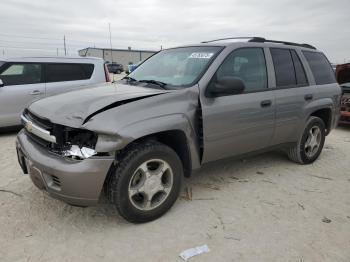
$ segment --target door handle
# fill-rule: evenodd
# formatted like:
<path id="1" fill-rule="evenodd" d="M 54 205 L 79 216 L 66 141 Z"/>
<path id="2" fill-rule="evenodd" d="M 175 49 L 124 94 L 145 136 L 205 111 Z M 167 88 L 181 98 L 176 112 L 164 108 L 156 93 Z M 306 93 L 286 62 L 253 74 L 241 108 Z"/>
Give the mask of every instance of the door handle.
<path id="1" fill-rule="evenodd" d="M 261 107 L 267 107 L 271 106 L 272 102 L 271 100 L 265 100 L 261 102 Z"/>
<path id="2" fill-rule="evenodd" d="M 311 94 L 306 94 L 304 97 L 305 100 L 308 101 L 313 99 L 313 95 Z"/>
<path id="3" fill-rule="evenodd" d="M 34 90 L 29 94 L 32 95 L 40 95 L 42 92 L 38 90 Z"/>

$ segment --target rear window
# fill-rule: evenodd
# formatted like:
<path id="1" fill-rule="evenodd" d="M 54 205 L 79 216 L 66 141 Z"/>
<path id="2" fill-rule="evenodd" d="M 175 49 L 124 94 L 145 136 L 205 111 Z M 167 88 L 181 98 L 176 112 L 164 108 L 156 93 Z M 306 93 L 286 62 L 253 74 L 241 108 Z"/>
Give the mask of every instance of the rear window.
<path id="1" fill-rule="evenodd" d="M 83 80 L 90 79 L 92 75 L 94 69 L 94 65 L 92 64 L 81 64 L 55 63 L 49 64 L 47 64 L 46 69 L 46 82 L 55 82 L 70 81 Z"/>
<path id="2" fill-rule="evenodd" d="M 270 48 L 273 61 L 275 71 L 276 81 L 276 86 L 282 88 L 300 87 L 308 85 L 308 81 L 305 72 L 305 70 L 298 55 L 296 51 L 291 49 Z"/>
<path id="3" fill-rule="evenodd" d="M 292 57 L 289 49 L 283 49 L 271 48 L 271 53 L 275 70 L 276 82 L 277 87 L 291 87 L 296 86 L 296 78 L 293 63 Z"/>
<path id="4" fill-rule="evenodd" d="M 319 85 L 334 83 L 336 82 L 335 75 L 333 70 L 329 62 L 323 53 L 306 51 L 302 51 L 310 67 L 312 72 L 315 79 L 316 84 Z"/>
<path id="5" fill-rule="evenodd" d="M 292 57 L 294 65 L 295 73 L 298 87 L 299 86 L 304 86 L 308 85 L 308 81 L 306 76 L 305 71 L 300 59 L 295 50 L 290 50 L 291 52 Z"/>

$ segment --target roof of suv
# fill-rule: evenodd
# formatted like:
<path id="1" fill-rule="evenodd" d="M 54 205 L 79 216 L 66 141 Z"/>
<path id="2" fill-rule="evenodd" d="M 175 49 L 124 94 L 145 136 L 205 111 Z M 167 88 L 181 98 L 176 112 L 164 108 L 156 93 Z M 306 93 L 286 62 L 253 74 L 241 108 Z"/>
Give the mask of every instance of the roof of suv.
<path id="1" fill-rule="evenodd" d="M 10 62 L 38 62 L 59 63 L 90 63 L 103 62 L 103 58 L 91 57 L 87 57 L 89 58 L 83 57 L 61 57 L 53 56 L 51 57 L 48 56 L 44 57 L 21 57 L 7 58 L 1 59 L 1 61 Z"/>
<path id="2" fill-rule="evenodd" d="M 271 40 L 260 37 L 229 37 L 227 38 L 217 39 L 208 41 L 204 41 L 199 44 L 190 46 L 220 46 L 224 47 L 231 46 L 259 46 L 273 47 L 290 48 L 297 48 L 305 50 L 314 51 L 318 50 L 313 46 L 308 44 L 302 43 L 303 44 L 285 41 Z"/>

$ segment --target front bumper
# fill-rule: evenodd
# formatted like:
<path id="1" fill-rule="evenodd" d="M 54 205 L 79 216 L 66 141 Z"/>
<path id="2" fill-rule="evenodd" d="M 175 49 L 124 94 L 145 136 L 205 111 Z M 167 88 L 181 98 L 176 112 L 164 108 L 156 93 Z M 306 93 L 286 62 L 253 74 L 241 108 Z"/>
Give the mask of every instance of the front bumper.
<path id="1" fill-rule="evenodd" d="M 17 136 L 16 144 L 18 159 L 24 173 L 28 173 L 32 181 L 37 187 L 46 191 L 53 197 L 64 201 L 72 205 L 87 206 L 96 204 L 98 202 L 106 176 L 114 160 L 114 157 L 93 157 L 82 160 L 73 160 L 64 158 L 49 151 L 45 148 L 37 144 L 22 130 Z"/>

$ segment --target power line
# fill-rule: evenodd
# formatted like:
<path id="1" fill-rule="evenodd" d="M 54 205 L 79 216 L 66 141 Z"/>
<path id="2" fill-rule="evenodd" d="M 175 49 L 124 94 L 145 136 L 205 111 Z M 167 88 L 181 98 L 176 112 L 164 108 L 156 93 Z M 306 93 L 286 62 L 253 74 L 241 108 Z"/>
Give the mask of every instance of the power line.
<path id="1" fill-rule="evenodd" d="M 56 38 L 41 37 L 33 36 L 24 35 L 6 34 L 0 33 L 0 36 L 12 37 L 17 38 L 32 39 L 51 40 L 58 41 L 62 41 L 62 39 Z M 69 38 L 69 42 L 84 43 L 88 43 L 93 44 L 94 42 L 87 41 L 74 39 Z"/>

